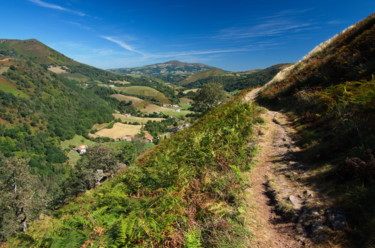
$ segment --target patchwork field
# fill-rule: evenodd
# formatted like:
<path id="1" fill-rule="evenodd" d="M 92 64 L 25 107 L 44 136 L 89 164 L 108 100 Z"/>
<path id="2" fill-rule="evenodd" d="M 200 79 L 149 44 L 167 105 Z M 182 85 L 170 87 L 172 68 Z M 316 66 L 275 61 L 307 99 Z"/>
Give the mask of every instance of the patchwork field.
<path id="1" fill-rule="evenodd" d="M 155 98 L 158 101 L 162 103 L 170 103 L 167 97 L 162 93 L 150 87 L 144 86 L 131 86 L 129 87 L 117 87 L 113 88 L 115 89 L 122 92 L 134 95 L 149 97 Z"/>
<path id="2" fill-rule="evenodd" d="M 90 135 L 93 137 L 108 137 L 114 139 L 119 139 L 125 136 L 134 136 L 141 132 L 140 131 L 142 126 L 140 125 L 131 125 L 119 123 L 115 123 L 113 127 L 114 128 L 108 129 L 106 128 L 102 129 L 94 134 Z"/>
<path id="3" fill-rule="evenodd" d="M 121 121 L 126 122 L 138 122 L 142 124 L 144 124 L 148 121 L 161 121 L 165 119 L 163 118 L 150 118 L 136 117 L 130 116 L 132 117 L 126 117 L 125 115 L 119 114 L 113 114 L 113 116 L 117 119 L 121 119 Z"/>

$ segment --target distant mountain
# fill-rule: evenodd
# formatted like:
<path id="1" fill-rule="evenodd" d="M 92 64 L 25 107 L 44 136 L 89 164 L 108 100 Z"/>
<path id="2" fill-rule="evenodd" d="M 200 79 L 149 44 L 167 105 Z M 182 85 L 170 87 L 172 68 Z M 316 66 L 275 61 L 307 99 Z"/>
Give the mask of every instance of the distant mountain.
<path id="1" fill-rule="evenodd" d="M 288 67 L 290 64 L 285 63 L 276 65 L 263 69 L 257 69 L 249 71 L 243 72 L 226 72 L 219 69 L 214 69 L 197 73 L 190 76 L 184 80 L 179 83 L 183 86 L 187 88 L 201 88 L 204 84 L 212 82 L 222 84 L 225 90 L 228 91 L 240 90 L 253 87 L 261 86 L 265 84 L 275 76 L 279 72 L 286 67 Z"/>
<path id="2" fill-rule="evenodd" d="M 214 69 L 216 68 L 214 67 L 203 64 L 197 63 L 186 63 L 174 60 L 171 61 L 139 67 L 129 68 L 125 68 L 111 69 L 110 71 L 118 73 L 123 75 L 140 76 L 150 76 L 161 79 L 166 82 L 175 84 L 198 72 Z"/>

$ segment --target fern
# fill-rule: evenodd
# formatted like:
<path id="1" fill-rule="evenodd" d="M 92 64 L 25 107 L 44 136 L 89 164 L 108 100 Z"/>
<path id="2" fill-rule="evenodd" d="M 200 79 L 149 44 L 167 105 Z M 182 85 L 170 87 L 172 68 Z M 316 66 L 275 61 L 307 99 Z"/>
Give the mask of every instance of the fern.
<path id="1" fill-rule="evenodd" d="M 203 247 L 201 243 L 201 231 L 196 228 L 195 228 L 188 230 L 185 234 L 185 243 L 184 247 L 187 248 L 201 248 Z"/>

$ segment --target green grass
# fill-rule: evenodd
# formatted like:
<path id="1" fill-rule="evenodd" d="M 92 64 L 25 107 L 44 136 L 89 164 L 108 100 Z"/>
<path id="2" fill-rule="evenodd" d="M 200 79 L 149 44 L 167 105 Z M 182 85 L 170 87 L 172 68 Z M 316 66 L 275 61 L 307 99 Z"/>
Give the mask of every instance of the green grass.
<path id="1" fill-rule="evenodd" d="M 128 87 L 115 87 L 114 89 L 121 91 L 128 94 L 140 96 L 151 97 L 162 103 L 169 103 L 169 101 L 167 97 L 162 93 L 157 90 L 150 87 L 144 86 L 130 86 Z"/>
<path id="2" fill-rule="evenodd" d="M 70 140 L 66 140 L 61 142 L 61 148 L 63 149 L 67 149 L 71 146 L 73 147 L 77 147 L 81 145 L 85 145 L 92 146 L 96 144 L 96 143 L 92 141 L 87 139 L 84 137 L 80 135 L 76 135 Z"/>
<path id="3" fill-rule="evenodd" d="M 128 141 L 122 141 L 118 142 L 110 142 L 104 143 L 104 145 L 109 147 L 120 148 L 124 146 L 124 144 L 129 143 Z M 146 149 L 148 150 L 155 146 L 153 143 L 145 143 Z"/>
<path id="4" fill-rule="evenodd" d="M 28 98 L 27 97 L 29 96 L 23 92 L 19 90 L 11 83 L 1 78 L 0 79 L 0 90 L 1 90 L 7 93 L 10 93 L 18 97 Z"/>
<path id="5" fill-rule="evenodd" d="M 164 114 L 174 117 L 183 116 L 185 116 L 190 113 L 194 113 L 192 111 L 182 110 L 181 112 L 167 111 L 163 111 Z"/>

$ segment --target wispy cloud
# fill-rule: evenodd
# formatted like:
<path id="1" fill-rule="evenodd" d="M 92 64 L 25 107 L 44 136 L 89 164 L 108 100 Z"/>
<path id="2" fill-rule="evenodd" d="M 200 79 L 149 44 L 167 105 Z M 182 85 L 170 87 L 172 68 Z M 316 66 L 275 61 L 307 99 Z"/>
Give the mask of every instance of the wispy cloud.
<path id="1" fill-rule="evenodd" d="M 123 41 L 119 40 L 109 36 L 99 36 L 102 38 L 112 42 L 129 51 L 143 55 L 145 55 L 144 53 L 139 51 L 135 49 L 131 46 Z"/>
<path id="2" fill-rule="evenodd" d="M 249 38 L 262 37 L 277 36 L 288 33 L 293 33 L 300 32 L 305 30 L 318 29 L 312 23 L 306 22 L 302 23 L 298 23 L 287 20 L 283 20 L 277 19 L 279 20 L 269 20 L 261 24 L 256 25 L 248 27 L 234 27 L 223 29 L 220 32 L 215 38 L 228 39 Z"/>
<path id="3" fill-rule="evenodd" d="M 28 0 L 31 2 L 41 7 L 45 7 L 46 8 L 58 10 L 71 13 L 80 16 L 86 16 L 86 14 L 82 12 L 73 10 L 71 9 L 65 8 L 61 6 L 54 4 L 49 3 L 39 0 Z"/>
<path id="4" fill-rule="evenodd" d="M 241 48 L 239 49 L 228 49 L 208 50 L 201 50 L 191 51 L 173 52 L 169 52 L 161 54 L 146 54 L 146 57 L 151 58 L 167 58 L 180 57 L 196 55 L 200 55 L 219 54 L 226 53 L 243 52 L 251 50 L 246 48 Z"/>
<path id="5" fill-rule="evenodd" d="M 246 26 L 230 27 L 220 30 L 218 34 L 213 38 L 226 39 L 242 39 L 246 38 L 269 37 L 276 37 L 284 35 L 289 35 L 301 32 L 303 31 L 319 29 L 320 27 L 314 22 L 310 20 L 305 20 L 304 16 L 308 12 L 312 11 L 314 9 L 303 9 L 301 10 L 287 10 L 281 11 L 272 15 L 267 16 L 257 19 L 257 23 L 251 26 Z"/>

